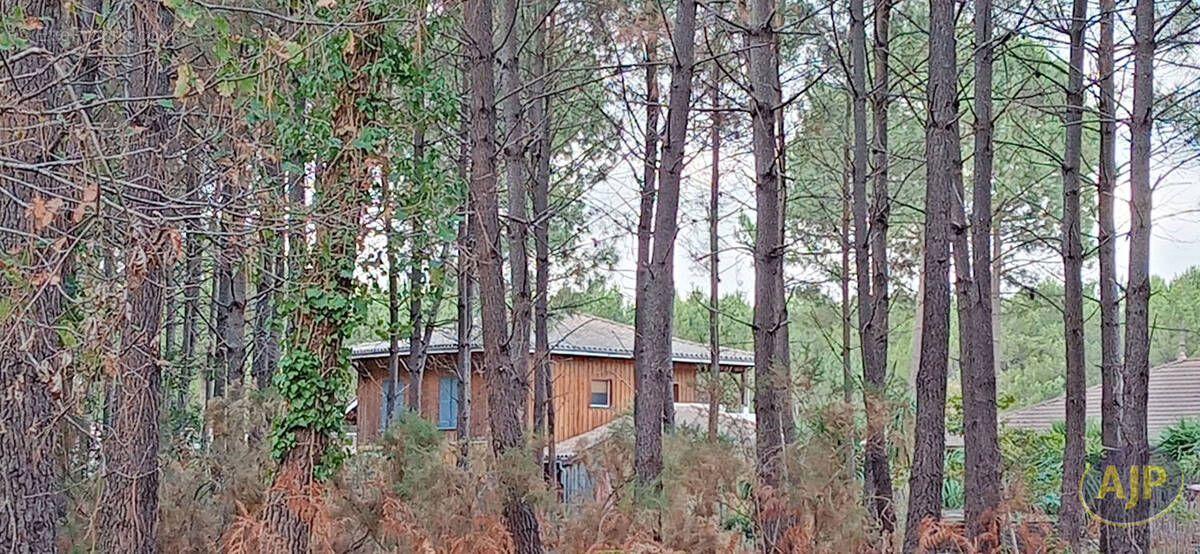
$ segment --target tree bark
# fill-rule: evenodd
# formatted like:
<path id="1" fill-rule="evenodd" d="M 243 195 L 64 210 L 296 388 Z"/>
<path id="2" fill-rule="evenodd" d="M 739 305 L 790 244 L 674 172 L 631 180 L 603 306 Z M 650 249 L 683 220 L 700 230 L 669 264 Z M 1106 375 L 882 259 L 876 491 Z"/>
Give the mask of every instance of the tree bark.
<path id="1" fill-rule="evenodd" d="M 1062 251 L 1064 266 L 1064 325 L 1066 352 L 1066 426 L 1063 462 L 1062 498 L 1072 498 L 1077 495 L 1084 468 L 1086 449 L 1086 380 L 1082 275 L 1083 255 L 1081 237 L 1080 188 L 1080 169 L 1081 165 L 1084 55 L 1087 8 L 1087 0 L 1073 0 L 1069 34 L 1069 69 L 1066 93 L 1066 112 L 1064 120 L 1066 132 L 1063 166 L 1063 222 Z M 1078 502 L 1063 502 L 1059 515 L 1058 527 L 1060 534 L 1075 551 L 1081 547 L 1083 538 L 1083 522 L 1082 505 Z"/>
<path id="2" fill-rule="evenodd" d="M 338 384 L 348 378 L 349 367 L 345 345 L 348 335 L 346 318 L 353 317 L 357 282 L 353 275 L 367 191 L 361 184 L 370 182 L 372 171 L 365 151 L 355 146 L 350 134 L 369 122 L 357 106 L 370 87 L 369 77 L 362 69 L 378 59 L 379 53 L 372 40 L 361 40 L 353 48 L 342 50 L 347 70 L 331 96 L 319 100 L 330 103 L 333 127 L 343 148 L 320 162 L 313 183 L 314 204 L 312 212 L 314 241 L 303 272 L 297 272 L 296 290 L 305 291 L 301 298 L 308 299 L 308 291 L 321 290 L 325 300 L 338 299 L 342 302 L 309 303 L 296 311 L 287 338 L 286 377 L 297 380 L 296 385 L 279 387 L 288 411 L 276 420 L 275 433 L 287 446 L 279 457 L 279 465 L 267 492 L 263 512 L 266 536 L 279 541 L 277 550 L 300 554 L 311 551 L 319 512 L 312 504 L 321 501 L 316 484 L 322 474 L 332 470 L 334 461 L 326 456 L 340 438 L 341 421 L 328 419 L 326 406 L 335 405 L 344 392 Z M 378 31 L 361 25 L 354 30 L 359 38 Z"/>
<path id="3" fill-rule="evenodd" d="M 888 129 L 889 75 L 889 35 L 891 0 L 876 0 L 874 6 L 874 52 L 875 72 L 872 93 L 872 104 L 874 119 L 874 183 L 871 208 L 872 221 L 869 229 L 872 277 L 872 314 L 874 336 L 875 364 L 864 378 L 869 385 L 870 394 L 867 403 L 868 432 L 866 454 L 872 459 L 871 468 L 873 512 L 887 542 L 895 529 L 895 513 L 886 434 L 886 422 L 890 419 L 884 393 L 888 379 L 889 355 L 888 343 L 890 332 L 890 279 L 887 241 L 890 213 Z"/>
<path id="4" fill-rule="evenodd" d="M 851 331 L 853 324 L 850 289 L 851 285 L 851 250 L 855 247 L 851 238 L 852 220 L 851 199 L 852 195 L 850 150 L 848 141 L 843 143 L 842 197 L 842 216 L 840 230 L 841 259 L 839 276 L 841 297 L 841 349 L 840 356 L 842 367 L 842 389 L 843 401 L 847 407 L 852 406 L 854 389 L 852 373 L 852 357 Z M 845 470 L 850 483 L 857 477 L 856 462 L 856 439 L 853 426 L 844 455 Z M 864 481 L 864 495 L 869 499 L 873 497 L 869 489 L 869 474 Z"/>
<path id="5" fill-rule="evenodd" d="M 410 327 L 409 350 L 406 362 L 408 373 L 408 402 L 407 409 L 416 414 L 422 414 L 422 386 L 427 356 L 428 335 L 424 332 L 427 325 L 431 325 L 436 317 L 436 310 L 432 311 L 430 317 L 431 321 L 427 324 L 425 319 L 424 302 L 427 288 L 424 264 L 429 256 L 427 241 L 422 238 L 424 222 L 414 218 L 411 220 L 412 242 L 409 270 L 409 293 L 408 312 Z M 425 129 L 419 122 L 413 134 L 412 153 L 419 166 L 425 160 Z M 421 178 L 419 169 L 415 178 Z M 393 388 L 397 381 L 393 379 Z"/>
<path id="6" fill-rule="evenodd" d="M 681 0 L 677 8 L 672 36 L 673 51 L 665 137 L 663 145 L 648 275 L 649 311 L 644 320 L 646 327 L 637 331 L 648 338 L 649 371 L 653 382 L 648 394 L 640 390 L 635 397 L 636 448 L 646 447 L 651 451 L 645 453 L 641 463 L 635 462 L 637 477 L 644 483 L 654 482 L 658 487 L 662 466 L 661 437 L 663 427 L 674 424 L 673 379 L 673 357 L 674 259 L 680 189 L 685 153 L 695 59 L 696 2 L 692 0 Z M 655 418 L 659 420 L 657 424 L 650 421 Z"/>
<path id="7" fill-rule="evenodd" d="M 60 388 L 71 376 L 68 357 L 63 354 L 57 327 L 69 301 L 62 286 L 69 278 L 73 259 L 69 248 L 54 247 L 56 241 L 69 242 L 75 231 L 67 215 L 75 209 L 79 193 L 55 180 L 60 171 L 50 162 L 69 153 L 64 151 L 74 140 L 57 141 L 69 128 L 45 112 L 60 108 L 67 100 L 65 92 L 69 75 L 59 75 L 54 59 L 63 53 L 63 5 L 52 0 L 25 0 L 16 3 L 31 20 L 43 22 L 41 27 L 21 33 L 31 48 L 46 49 L 47 55 L 31 55 L 8 63 L 0 95 L 16 103 L 0 114 L 0 156 L 32 165 L 48 164 L 41 171 L 5 170 L 4 194 L 0 194 L 0 241 L 6 262 L 25 259 L 27 266 L 7 267 L 0 281 L 0 295 L 13 310 L 0 320 L 0 418 L 0 493 L 0 544 L 17 553 L 56 553 L 57 529 L 65 511 L 65 498 L 60 492 L 60 469 L 55 462 L 54 449 L 58 446 L 61 428 L 55 421 L 58 411 Z M 49 209 L 56 198 L 68 200 L 49 220 L 41 220 L 31 209 L 35 202 Z M 63 119 L 72 120 L 79 114 L 68 113 Z"/>
<path id="8" fill-rule="evenodd" d="M 196 355 L 199 342 L 200 295 L 201 265 L 203 257 L 197 228 L 188 228 L 185 243 L 185 252 L 187 257 L 183 290 L 183 310 L 182 333 L 179 363 L 181 368 L 180 385 L 176 393 L 177 408 L 185 409 L 188 401 L 189 389 L 198 361 Z"/>
<path id="9" fill-rule="evenodd" d="M 253 329 L 253 357 L 251 363 L 251 374 L 257 389 L 263 391 L 269 387 L 279 361 L 279 328 L 277 324 L 277 300 L 285 269 L 282 253 L 283 241 L 280 235 L 272 233 L 260 233 L 261 241 L 259 256 L 260 264 L 255 284 L 255 317 Z M 272 201 L 283 202 L 287 191 L 282 185 L 274 190 Z M 282 177 L 277 164 L 272 164 L 270 175 L 273 184 Z M 268 217 L 275 218 L 278 210 L 273 204 L 265 208 Z M 266 219 L 262 225 L 269 226 L 274 222 Z"/>
<path id="10" fill-rule="evenodd" d="M 472 218 L 470 214 L 470 207 L 464 202 L 463 218 L 459 225 L 457 241 L 458 249 L 457 272 L 457 339 L 456 368 L 459 384 L 459 396 L 456 437 L 459 443 L 458 466 L 464 470 L 470 468 L 472 377 L 471 352 L 470 336 L 473 328 L 472 313 L 473 279 L 471 273 Z"/>
<path id="11" fill-rule="evenodd" d="M 1002 337 L 1000 320 L 1001 306 L 1001 285 L 1004 273 L 1002 238 L 1000 230 L 1002 222 L 993 220 L 991 225 L 992 235 L 991 247 L 992 251 L 992 261 L 990 278 L 991 282 L 991 289 L 989 294 L 991 305 L 991 318 L 993 361 L 997 376 L 1002 369 L 1003 361 L 1001 354 L 1000 341 Z"/>
<path id="12" fill-rule="evenodd" d="M 503 39 L 499 50 L 501 74 L 500 80 L 501 112 L 504 137 L 502 152 L 505 163 L 505 180 L 508 204 L 507 231 L 512 309 L 510 344 L 509 352 L 514 373 L 523 381 L 523 386 L 527 388 L 530 374 L 530 336 L 532 305 L 529 277 L 528 244 L 529 224 L 527 210 L 529 194 L 526 126 L 521 83 L 519 55 L 522 45 L 523 30 L 521 26 L 518 0 L 501 0 L 499 17 L 500 35 Z M 526 396 L 519 399 L 522 414 L 526 414 Z"/>
<path id="13" fill-rule="evenodd" d="M 389 177 L 385 172 L 383 178 L 384 196 L 389 208 L 386 220 L 387 230 L 385 252 L 387 259 L 388 339 L 388 354 L 387 359 L 388 381 L 386 385 L 386 405 L 382 407 L 385 418 L 385 428 L 397 417 L 395 410 L 397 396 L 403 394 L 399 373 L 400 361 L 399 344 L 400 338 L 399 301 L 399 275 L 401 270 L 398 252 L 394 204 L 396 200 L 392 196 L 396 193 L 391 188 Z M 410 352 L 414 345 L 410 344 Z M 415 336 L 415 331 L 409 330 Z"/>
<path id="14" fill-rule="evenodd" d="M 924 317 L 925 281 L 923 277 L 925 273 L 925 266 L 924 262 L 925 256 L 923 236 L 919 237 L 920 248 L 918 256 L 919 261 L 919 269 L 914 311 L 913 328 L 910 346 L 910 353 L 908 383 L 908 392 L 914 400 L 917 395 L 917 380 L 919 371 L 922 348 L 922 336 L 924 332 Z"/>
<path id="15" fill-rule="evenodd" d="M 550 262 L 549 226 L 552 215 L 549 204 L 552 146 L 552 123 L 550 117 L 550 101 L 547 90 L 551 76 L 548 70 L 549 47 L 547 37 L 553 32 L 554 18 L 553 5 L 545 3 L 549 10 L 534 35 L 534 56 L 532 69 L 536 79 L 532 87 L 532 99 L 531 120 L 535 126 L 533 206 L 535 218 L 534 234 L 536 255 L 534 312 L 535 316 L 535 394 L 534 430 L 546 438 L 546 478 L 556 488 L 558 480 L 554 434 L 553 373 L 548 330 Z"/>
<path id="16" fill-rule="evenodd" d="M 868 142 L 866 116 L 867 87 L 866 82 L 866 38 L 863 0 L 852 0 L 850 21 L 853 154 L 851 166 L 852 204 L 858 309 L 858 330 L 862 354 L 865 411 L 867 422 L 866 447 L 864 454 L 865 489 L 868 496 L 868 506 L 884 539 L 894 530 L 894 514 L 891 504 L 891 485 L 888 464 L 884 422 L 888 419 L 883 399 L 886 382 L 887 301 L 886 214 L 880 213 L 887 202 L 886 167 L 886 154 L 880 155 L 886 147 L 886 116 L 879 113 L 886 108 L 878 90 L 871 96 L 876 118 L 876 171 L 883 171 L 875 175 L 874 204 L 868 207 L 867 188 Z M 877 25 L 879 16 L 883 16 L 883 29 L 876 29 L 876 64 L 884 68 L 884 81 L 878 84 L 886 83 L 886 35 L 887 16 L 880 13 L 879 4 L 884 4 L 882 11 L 887 12 L 886 0 L 881 0 L 876 7 Z"/>
<path id="17" fill-rule="evenodd" d="M 1114 24 L 1115 0 L 1100 0 L 1100 32 L 1098 53 L 1100 142 L 1097 190 L 1099 279 L 1102 389 L 1101 398 L 1102 428 L 1102 443 L 1105 448 L 1115 449 L 1120 447 L 1122 379 L 1122 355 L 1121 350 L 1119 293 L 1116 272 L 1116 237 L 1114 207 L 1114 192 L 1117 175 L 1116 158 L 1116 119 L 1114 43 Z M 1118 553 L 1121 545 L 1114 536 L 1120 533 L 1109 526 L 1101 526 L 1100 547 L 1102 553 Z M 1100 507 L 1111 521 L 1114 507 L 1104 503 Z"/>
<path id="18" fill-rule="evenodd" d="M 923 267 L 924 295 L 920 361 L 917 379 L 917 406 L 914 448 L 904 546 L 904 553 L 916 552 L 923 521 L 927 518 L 941 520 L 945 429 L 945 415 L 950 309 L 948 236 L 950 229 L 951 198 L 956 191 L 956 173 L 961 180 L 956 98 L 955 2 L 951 0 L 931 0 L 928 78 L 927 84 L 925 230 Z"/>
<path id="19" fill-rule="evenodd" d="M 970 345 L 974 352 L 963 378 L 965 469 L 965 516 L 968 536 L 983 553 L 999 549 L 1000 524 L 999 511 L 1002 489 L 998 435 L 992 308 L 992 178 L 993 170 L 992 75 L 993 69 L 992 0 L 977 0 L 975 4 L 975 114 L 971 225 L 972 280 Z"/>
<path id="20" fill-rule="evenodd" d="M 719 110 L 720 98 L 720 89 L 716 71 L 714 69 L 710 89 L 711 117 L 710 138 L 711 160 L 708 222 L 710 290 L 709 323 L 710 356 L 709 365 L 707 438 L 709 442 L 717 442 L 718 428 L 720 382 L 720 320 L 719 271 L 719 216 L 721 125 L 722 115 Z"/>
<path id="21" fill-rule="evenodd" d="M 231 274 L 225 244 L 228 238 L 223 231 L 222 214 L 217 212 L 214 216 L 210 229 L 216 230 L 215 236 L 210 236 L 210 242 L 213 249 L 212 256 L 214 268 L 211 280 L 210 307 L 210 318 L 213 323 L 210 329 L 209 362 L 207 371 L 210 376 L 209 384 L 212 398 L 224 398 L 229 381 L 228 370 L 228 357 L 227 332 L 229 324 L 229 308 L 232 303 L 230 286 Z M 217 198 L 224 198 L 226 188 L 229 184 L 218 181 L 215 185 Z M 228 204 L 223 199 L 220 204 Z"/>
<path id="22" fill-rule="evenodd" d="M 245 187 L 241 181 L 241 172 L 235 168 L 225 168 L 224 174 L 219 177 L 225 181 L 222 187 L 223 197 L 220 229 L 222 236 L 220 254 L 220 263 L 223 274 L 221 289 L 223 320 L 220 351 L 224 381 L 228 394 L 235 396 L 239 395 L 244 384 L 246 351 L 245 328 L 246 291 L 245 252 L 244 244 L 246 229 Z"/>
<path id="23" fill-rule="evenodd" d="M 1123 390 L 1122 439 L 1127 463 L 1143 465 L 1149 460 L 1149 444 L 1147 426 L 1148 380 L 1149 372 L 1149 307 L 1150 287 L 1149 266 L 1152 202 L 1150 175 L 1151 138 L 1153 123 L 1153 58 L 1155 51 L 1155 16 L 1153 0 L 1138 0 L 1135 5 L 1133 103 L 1130 119 L 1131 146 L 1130 159 L 1130 205 L 1129 270 L 1126 286 L 1125 361 Z M 1128 545 L 1149 552 L 1150 532 L 1148 526 L 1140 525 L 1125 528 Z M 1140 503 L 1134 508 L 1138 515 L 1146 515 L 1146 503 Z"/>
<path id="24" fill-rule="evenodd" d="M 496 145 L 492 23 L 493 6 L 491 0 L 469 0 L 464 6 L 469 61 L 471 174 L 469 190 L 472 212 L 476 217 L 475 230 L 484 353 L 484 373 L 488 382 L 488 407 L 491 425 L 491 444 L 494 455 L 500 458 L 517 455 L 525 445 L 522 407 L 529 388 L 526 375 L 514 371 L 509 349 L 502 261 L 495 156 Z M 504 498 L 504 518 L 518 554 L 543 552 L 537 519 L 518 482 L 503 482 L 502 487 Z"/>
<path id="25" fill-rule="evenodd" d="M 175 340 L 178 327 L 176 316 L 177 306 L 176 302 L 180 292 L 180 286 L 177 273 L 174 269 L 166 275 L 165 290 L 165 306 L 163 312 L 163 327 L 161 351 L 163 359 L 173 363 L 176 357 Z"/>
<path id="26" fill-rule="evenodd" d="M 753 325 L 756 377 L 755 391 L 757 471 L 759 484 L 776 489 L 784 480 L 783 450 L 790 435 L 791 414 L 788 393 L 790 380 L 783 266 L 784 250 L 781 206 L 783 202 L 780 169 L 780 145 L 776 137 L 776 116 L 781 107 L 781 91 L 775 46 L 777 38 L 772 19 L 777 9 L 773 0 L 753 0 L 750 4 L 748 31 L 750 102 L 755 173 L 756 221 L 754 249 L 755 275 L 755 305 Z M 759 514 L 764 528 L 763 551 L 772 552 L 781 539 L 787 520 L 779 514 Z"/>
<path id="27" fill-rule="evenodd" d="M 474 277 L 472 256 L 474 241 L 472 206 L 468 195 L 463 195 L 461 207 L 462 211 L 455 244 L 457 249 L 456 272 L 457 283 L 456 330 L 456 369 L 458 380 L 458 405 L 456 437 L 459 443 L 458 468 L 469 471 L 471 459 L 471 417 L 473 369 L 471 359 L 471 345 L 470 338 L 473 328 L 472 314 Z M 460 179 L 469 183 L 471 150 L 469 140 L 471 115 L 468 100 L 470 88 L 465 69 L 460 69 L 463 75 L 460 105 L 459 147 L 457 169 Z M 460 60 L 464 52 L 460 50 Z"/>
<path id="28" fill-rule="evenodd" d="M 658 414 L 662 412 L 661 401 L 656 394 L 648 394 L 652 387 L 657 386 L 651 354 L 652 339 L 649 332 L 651 294 L 653 283 L 650 271 L 651 244 L 657 188 L 659 128 L 659 101 L 658 68 L 655 60 L 657 45 L 653 39 L 647 39 L 645 49 L 647 96 L 644 163 L 639 205 L 637 260 L 635 295 L 634 385 L 636 393 L 635 400 L 635 472 L 645 481 L 651 481 L 661 470 L 661 421 Z"/>
<path id="29" fill-rule="evenodd" d="M 121 326 L 122 348 L 114 387 L 115 405 L 112 438 L 104 443 L 106 460 L 105 485 L 101 506 L 103 510 L 102 543 L 108 552 L 148 553 L 157 551 L 158 455 L 161 384 L 158 335 L 163 310 L 163 283 L 178 253 L 170 249 L 178 231 L 162 223 L 161 214 L 169 171 L 161 148 L 170 143 L 171 115 L 154 101 L 141 100 L 136 123 L 145 128 L 131 146 L 144 152 L 130 156 L 126 164 L 141 187 L 126 190 L 124 202 L 154 224 L 131 223 L 126 240 L 126 294 L 130 308 Z M 156 2 L 140 0 L 132 6 L 131 45 L 135 53 L 131 62 L 131 95 L 142 98 L 152 98 L 171 93 L 169 68 L 163 66 L 156 52 L 171 35 L 173 13 Z"/>

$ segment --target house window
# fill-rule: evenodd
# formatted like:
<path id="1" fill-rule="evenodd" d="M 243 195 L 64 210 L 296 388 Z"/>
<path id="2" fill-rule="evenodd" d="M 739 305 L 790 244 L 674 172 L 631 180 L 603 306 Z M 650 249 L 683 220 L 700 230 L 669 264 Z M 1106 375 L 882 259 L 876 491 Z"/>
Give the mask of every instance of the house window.
<path id="1" fill-rule="evenodd" d="M 399 418 L 401 413 L 405 407 L 405 402 L 406 388 L 402 378 L 396 385 L 394 395 L 395 393 L 392 415 L 394 420 Z M 386 407 L 387 403 L 388 390 L 392 383 L 391 379 L 385 379 L 381 384 L 381 393 L 380 412 L 379 429 L 382 430 L 388 426 L 389 422 L 385 421 L 387 413 Z"/>
<path id="2" fill-rule="evenodd" d="M 590 407 L 601 408 L 607 408 L 611 406 L 611 380 L 592 380 L 590 387 L 590 399 L 589 403 Z"/>
<path id="3" fill-rule="evenodd" d="M 437 425 L 439 429 L 457 429 L 458 395 L 458 381 L 457 377 L 444 377 L 439 378 L 439 396 Z"/>

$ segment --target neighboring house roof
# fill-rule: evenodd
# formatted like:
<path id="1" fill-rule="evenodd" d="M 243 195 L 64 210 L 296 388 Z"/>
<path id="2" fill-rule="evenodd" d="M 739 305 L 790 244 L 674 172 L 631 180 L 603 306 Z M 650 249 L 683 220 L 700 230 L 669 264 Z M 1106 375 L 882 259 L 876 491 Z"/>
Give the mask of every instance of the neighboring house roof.
<path id="1" fill-rule="evenodd" d="M 556 458 L 561 459 L 570 459 L 603 442 L 614 434 L 621 426 L 632 427 L 630 413 L 592 430 L 567 439 L 556 444 Z M 755 443 L 755 414 L 749 413 L 720 411 L 718 415 L 718 427 L 719 433 L 734 441 L 737 446 L 753 451 Z M 707 430 L 708 405 L 700 403 L 675 403 L 675 426 L 679 428 L 687 428 L 695 430 Z"/>
<path id="2" fill-rule="evenodd" d="M 1154 437 L 1164 429 L 1184 420 L 1200 419 L 1200 358 L 1180 360 L 1153 368 L 1149 371 L 1149 395 L 1147 413 L 1149 436 Z M 1061 396 L 1044 402 L 1000 414 L 999 421 L 1012 427 L 1041 430 L 1049 429 L 1054 423 L 1065 420 L 1065 397 Z M 1087 419 L 1101 419 L 1101 385 L 1087 388 L 1086 405 Z"/>
<path id="3" fill-rule="evenodd" d="M 551 319 L 548 330 L 552 354 L 592 357 L 633 358 L 634 327 L 619 322 L 584 314 L 573 314 Z M 709 346 L 701 343 L 675 338 L 672 345 L 674 361 L 706 363 L 710 356 Z M 428 349 L 428 353 L 447 353 L 456 351 L 458 343 L 455 325 L 437 327 L 433 332 Z M 351 359 L 363 359 L 385 356 L 388 352 L 388 343 L 383 341 L 352 345 L 351 350 Z M 749 367 L 753 365 L 753 353 L 741 350 L 721 348 L 721 363 L 726 366 Z M 483 347 L 477 325 L 468 340 L 472 351 L 481 351 Z M 402 341 L 399 350 L 402 355 L 408 352 L 408 341 Z"/>

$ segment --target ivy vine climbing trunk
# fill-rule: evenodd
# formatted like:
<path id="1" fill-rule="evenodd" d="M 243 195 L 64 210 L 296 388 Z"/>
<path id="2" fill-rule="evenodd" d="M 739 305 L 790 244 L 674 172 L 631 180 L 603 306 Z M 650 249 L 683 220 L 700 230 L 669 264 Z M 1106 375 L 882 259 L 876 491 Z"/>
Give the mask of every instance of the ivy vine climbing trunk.
<path id="1" fill-rule="evenodd" d="M 468 0 L 464 5 L 464 22 L 467 38 L 468 73 L 471 164 L 469 187 L 471 212 L 475 217 L 474 233 L 484 354 L 484 372 L 488 386 L 487 398 L 493 455 L 502 460 L 528 460 L 523 452 L 525 441 L 523 428 L 525 399 L 528 392 L 527 376 L 513 371 L 507 324 L 496 170 L 496 130 L 493 27 L 493 0 Z M 501 483 L 504 519 L 518 554 L 543 553 L 538 521 L 520 482 L 506 478 Z"/>
<path id="2" fill-rule="evenodd" d="M 373 173 L 355 136 L 369 122 L 356 106 L 380 86 L 362 68 L 379 57 L 375 25 L 361 25 L 340 31 L 338 48 L 345 70 L 343 79 L 329 83 L 312 82 L 311 87 L 331 86 L 334 92 L 316 99 L 310 92 L 308 102 L 330 102 L 331 126 L 341 146 L 337 150 L 325 153 L 313 182 L 313 201 L 310 213 L 314 237 L 303 271 L 298 272 L 291 327 L 286 338 L 286 351 L 275 378 L 275 386 L 286 403 L 285 412 L 273 425 L 272 454 L 279 464 L 265 502 L 263 517 L 268 536 L 263 541 L 277 551 L 299 554 L 308 553 L 319 538 L 316 519 L 321 498 L 318 483 L 330 476 L 345 454 L 341 443 L 342 401 L 351 380 L 348 356 L 344 343 L 362 319 L 366 308 L 354 276 L 358 241 L 363 227 L 360 223 Z M 351 21 L 366 16 L 358 6 L 346 16 Z"/>
<path id="3" fill-rule="evenodd" d="M 170 41 L 174 15 L 158 2 L 139 0 L 131 5 L 131 94 L 138 99 L 134 125 L 145 128 L 132 143 L 126 163 L 128 180 L 140 185 L 123 189 L 123 203 L 137 214 L 127 221 L 125 264 L 126 296 L 129 308 L 120 329 L 121 353 L 113 388 L 115 410 L 111 438 L 104 442 L 106 460 L 104 493 L 101 504 L 103 510 L 102 541 L 105 550 L 112 552 L 144 553 L 157 552 L 158 460 L 159 426 L 162 380 L 158 341 L 163 307 L 163 283 L 175 259 L 181 256 L 178 231 L 165 223 L 162 213 L 170 171 L 166 159 L 166 146 L 171 143 L 171 114 L 165 107 L 148 99 L 170 94 L 170 68 L 163 65 L 161 51 Z"/>

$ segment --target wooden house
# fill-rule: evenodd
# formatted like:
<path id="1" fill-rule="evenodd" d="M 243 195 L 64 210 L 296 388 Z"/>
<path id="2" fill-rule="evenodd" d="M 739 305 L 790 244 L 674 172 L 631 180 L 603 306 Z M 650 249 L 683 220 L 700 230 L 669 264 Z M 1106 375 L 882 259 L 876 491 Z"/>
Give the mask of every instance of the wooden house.
<path id="1" fill-rule="evenodd" d="M 569 315 L 551 320 L 549 331 L 556 440 L 565 440 L 605 425 L 633 408 L 633 344 L 635 331 L 632 326 L 588 315 Z M 422 382 L 421 415 L 447 433 L 457 430 L 458 377 L 455 369 L 458 341 L 454 325 L 435 329 L 428 348 L 428 359 Z M 351 348 L 351 357 L 358 371 L 357 397 L 354 418 L 357 425 L 357 440 L 361 443 L 375 439 L 385 426 L 383 410 L 389 377 L 387 369 L 388 342 L 357 344 Z M 698 388 L 701 375 L 708 371 L 710 352 L 708 345 L 674 338 L 672 347 L 674 364 L 674 402 L 700 402 L 706 397 Z M 488 434 L 487 385 L 484 373 L 482 345 L 477 330 L 469 338 L 472 371 L 471 436 L 480 438 Z M 746 351 L 722 349 L 721 364 L 722 374 L 725 379 L 742 379 L 753 364 L 753 355 Z M 400 413 L 408 395 L 409 378 L 404 364 L 409 345 L 404 340 L 400 346 L 400 377 L 402 394 L 397 395 L 395 413 Z"/>

